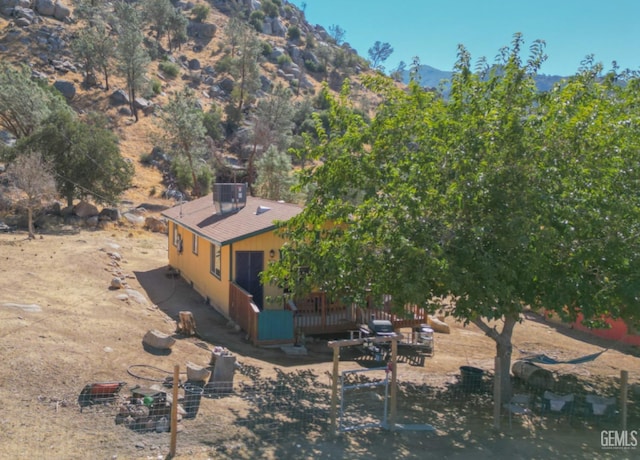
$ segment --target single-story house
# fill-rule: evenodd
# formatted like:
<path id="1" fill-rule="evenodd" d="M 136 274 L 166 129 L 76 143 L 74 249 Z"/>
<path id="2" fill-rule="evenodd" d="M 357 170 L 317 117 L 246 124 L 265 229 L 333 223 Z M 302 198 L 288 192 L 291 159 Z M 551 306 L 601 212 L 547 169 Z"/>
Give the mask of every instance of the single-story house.
<path id="1" fill-rule="evenodd" d="M 363 317 L 384 315 L 394 321 L 396 327 L 411 326 L 425 322 L 424 316 L 418 311 L 410 313 L 411 320 L 399 318 L 387 311 L 377 309 L 373 312 L 356 307 L 328 303 L 323 292 L 312 293 L 304 299 L 289 299 L 284 302 L 281 288 L 261 283 L 260 274 L 269 262 L 277 260 L 284 241 L 275 232 L 277 221 L 286 221 L 303 211 L 298 205 L 248 196 L 246 184 L 215 184 L 213 193 L 201 198 L 180 204 L 163 212 L 169 223 L 168 254 L 169 263 L 209 304 L 226 317 L 236 322 L 248 335 L 254 344 L 293 343 L 298 332 L 306 334 L 340 332 L 355 329 Z"/>

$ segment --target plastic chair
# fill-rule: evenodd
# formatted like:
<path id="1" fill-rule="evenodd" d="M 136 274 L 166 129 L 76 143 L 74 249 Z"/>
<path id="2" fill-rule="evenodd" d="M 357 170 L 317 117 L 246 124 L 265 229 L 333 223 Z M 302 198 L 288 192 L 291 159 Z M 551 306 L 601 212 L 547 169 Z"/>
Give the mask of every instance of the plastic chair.
<path id="1" fill-rule="evenodd" d="M 531 395 L 527 394 L 514 394 L 508 403 L 506 403 L 502 406 L 506 409 L 509 417 L 509 427 L 512 428 L 512 415 L 519 415 L 524 417 L 528 417 L 532 414 L 531 407 Z"/>
<path id="2" fill-rule="evenodd" d="M 543 411 L 548 411 L 556 415 L 566 415 L 570 421 L 572 415 L 575 398 L 574 394 L 559 395 L 547 390 L 543 395 Z"/>
<path id="3" fill-rule="evenodd" d="M 617 401 L 615 397 L 603 397 L 596 395 L 588 395 L 584 398 L 587 405 L 587 415 L 594 418 L 598 421 L 607 418 L 612 418 L 615 414 Z"/>

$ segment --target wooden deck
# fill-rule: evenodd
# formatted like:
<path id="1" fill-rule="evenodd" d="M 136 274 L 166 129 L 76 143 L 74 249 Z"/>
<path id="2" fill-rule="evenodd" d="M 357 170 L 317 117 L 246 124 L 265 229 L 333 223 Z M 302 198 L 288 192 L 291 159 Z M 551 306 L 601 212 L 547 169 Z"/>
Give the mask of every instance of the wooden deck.
<path id="1" fill-rule="evenodd" d="M 395 329 L 407 327 L 415 327 L 427 322 L 427 313 L 422 309 L 415 306 L 406 306 L 402 314 L 392 313 L 390 304 L 379 308 L 368 306 L 363 308 L 354 305 L 348 306 L 328 302 L 325 293 L 314 293 L 298 302 L 289 301 L 285 307 L 294 313 L 294 323 L 296 330 L 305 334 L 322 334 L 347 332 L 358 328 L 360 324 L 366 324 L 371 318 L 378 319 L 386 319 L 391 321 Z"/>
<path id="2" fill-rule="evenodd" d="M 230 317 L 246 332 L 249 339 L 255 345 L 286 343 L 294 342 L 292 338 L 301 333 L 307 335 L 342 333 L 358 329 L 359 325 L 365 324 L 371 319 L 385 319 L 391 321 L 395 329 L 418 326 L 427 322 L 427 313 L 416 306 L 408 306 L 400 313 L 392 312 L 389 304 L 377 308 L 372 306 L 360 307 L 353 305 L 348 306 L 328 301 L 325 293 L 314 293 L 296 302 L 288 301 L 280 313 L 289 317 L 275 316 L 276 312 L 270 311 L 261 312 L 253 301 L 252 296 L 234 283 L 232 283 L 230 293 Z M 286 323 L 290 325 L 291 331 L 277 330 Z M 269 333 L 265 330 L 260 330 L 268 327 Z"/>

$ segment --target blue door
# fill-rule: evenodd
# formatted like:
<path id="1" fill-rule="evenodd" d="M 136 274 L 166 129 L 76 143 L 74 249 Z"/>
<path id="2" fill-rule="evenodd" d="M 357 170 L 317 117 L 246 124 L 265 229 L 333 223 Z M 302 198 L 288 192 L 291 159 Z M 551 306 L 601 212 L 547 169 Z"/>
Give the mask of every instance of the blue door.
<path id="1" fill-rule="evenodd" d="M 254 301 L 261 311 L 263 310 L 263 287 L 260 281 L 259 274 L 263 271 L 264 263 L 264 251 L 239 251 L 234 254 L 236 254 L 236 269 L 235 280 L 237 284 L 253 296 Z"/>

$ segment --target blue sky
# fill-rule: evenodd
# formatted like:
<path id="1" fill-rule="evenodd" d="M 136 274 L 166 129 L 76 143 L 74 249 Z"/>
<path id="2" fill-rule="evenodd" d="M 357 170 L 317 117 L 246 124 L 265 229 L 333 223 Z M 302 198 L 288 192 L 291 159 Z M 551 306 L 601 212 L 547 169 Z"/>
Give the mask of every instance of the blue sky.
<path id="1" fill-rule="evenodd" d="M 537 0 L 533 1 L 515 0 L 451 0 L 306 0 L 305 15 L 309 23 L 322 25 L 327 31 L 331 25 L 339 25 L 346 33 L 344 39 L 364 57 L 368 57 L 367 51 L 376 41 L 387 42 L 394 48 L 394 52 L 384 64 L 387 69 L 395 68 L 402 59 L 408 66 L 416 55 L 420 58 L 420 62 L 445 71 L 452 70 L 456 57 L 458 44 L 463 44 L 469 51 L 474 61 L 483 55 L 491 63 L 500 48 L 510 43 L 514 33 L 521 32 L 527 46 L 537 38 L 546 41 L 547 61 L 542 65 L 541 73 L 567 76 L 575 73 L 586 55 L 594 54 L 596 61 L 601 62 L 606 70 L 611 69 L 611 62 L 615 60 L 622 69 L 640 70 L 640 0 Z M 302 0 L 293 0 L 293 4 L 300 7 Z"/>

